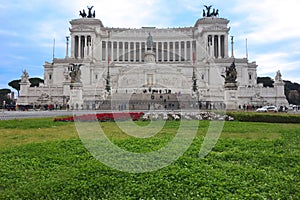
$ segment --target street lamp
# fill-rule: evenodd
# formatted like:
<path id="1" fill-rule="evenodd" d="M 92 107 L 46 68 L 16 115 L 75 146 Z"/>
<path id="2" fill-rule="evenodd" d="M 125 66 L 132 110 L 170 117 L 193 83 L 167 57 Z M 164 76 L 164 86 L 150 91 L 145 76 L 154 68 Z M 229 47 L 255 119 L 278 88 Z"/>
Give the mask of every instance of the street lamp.
<path id="1" fill-rule="evenodd" d="M 2 112 L 4 112 L 6 101 L 4 99 L 3 103 Z"/>

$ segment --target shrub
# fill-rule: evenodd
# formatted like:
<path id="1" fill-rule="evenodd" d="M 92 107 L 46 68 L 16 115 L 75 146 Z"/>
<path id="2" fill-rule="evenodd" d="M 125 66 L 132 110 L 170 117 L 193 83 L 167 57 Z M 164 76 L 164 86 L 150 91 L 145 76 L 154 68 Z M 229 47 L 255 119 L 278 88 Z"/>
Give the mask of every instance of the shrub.
<path id="1" fill-rule="evenodd" d="M 300 115 L 293 114 L 273 113 L 263 113 L 245 112 L 228 112 L 227 114 L 233 117 L 235 120 L 243 122 L 258 122 L 277 123 L 300 123 Z"/>

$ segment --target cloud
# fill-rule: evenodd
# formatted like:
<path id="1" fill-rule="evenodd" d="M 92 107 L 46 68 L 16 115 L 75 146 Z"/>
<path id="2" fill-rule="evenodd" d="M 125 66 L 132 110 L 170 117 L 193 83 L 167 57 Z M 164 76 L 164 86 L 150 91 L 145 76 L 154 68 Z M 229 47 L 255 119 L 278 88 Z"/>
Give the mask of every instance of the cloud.
<path id="1" fill-rule="evenodd" d="M 299 17 L 298 16 L 298 10 L 300 7 L 300 2 L 297 0 L 273 1 L 271 0 L 262 0 L 242 1 L 238 0 L 236 5 L 233 11 L 237 14 L 241 14 L 246 15 L 245 19 L 241 20 L 243 23 L 243 27 L 247 29 L 249 32 L 242 36 L 248 38 L 254 42 L 265 44 L 276 42 L 279 40 L 288 40 L 292 38 L 300 38 L 300 26 L 297 26 Z"/>
<path id="2" fill-rule="evenodd" d="M 96 17 L 101 19 L 105 26 L 112 27 L 134 27 L 139 28 L 144 25 L 150 24 L 154 24 L 156 21 L 158 25 L 161 21 L 165 21 L 161 18 L 161 14 L 163 15 L 162 9 L 159 17 L 156 12 L 161 9 L 163 4 L 167 1 L 155 0 L 149 0 L 145 1 L 135 0 L 106 0 L 98 1 L 94 0 L 86 1 L 81 1 L 77 0 L 73 1 L 68 0 L 67 2 L 70 2 L 68 9 L 68 12 L 73 12 L 73 18 L 78 18 L 79 10 L 85 9 L 87 12 L 87 6 L 91 6 L 93 5 L 96 12 Z"/>
<path id="3" fill-rule="evenodd" d="M 15 31 L 5 30 L 1 29 L 3 30 L 0 29 L 0 34 L 1 36 L 5 36 L 16 37 L 21 35 Z"/>
<path id="4" fill-rule="evenodd" d="M 281 70 L 284 79 L 291 78 L 290 80 L 299 81 L 300 74 L 298 69 L 300 65 L 299 55 L 300 49 L 300 26 L 298 26 L 298 10 L 300 7 L 300 2 L 296 0 L 275 1 L 267 0 L 256 0 L 248 1 L 236 0 L 232 9 L 235 17 L 231 20 L 232 24 L 231 34 L 233 33 L 236 37 L 235 43 L 236 51 L 236 55 L 245 57 L 246 51 L 245 39 L 248 39 L 250 59 L 257 61 L 258 67 L 257 71 L 259 76 L 273 76 L 277 70 Z"/>
<path id="5" fill-rule="evenodd" d="M 300 60 L 292 60 L 288 59 L 292 56 L 289 52 L 274 52 L 276 53 L 272 53 L 260 54 L 254 55 L 256 61 L 259 66 L 258 69 L 258 74 L 261 75 L 267 75 L 272 74 L 279 70 L 283 71 L 287 73 L 295 70 L 299 68 L 300 64 Z"/>
<path id="6" fill-rule="evenodd" d="M 132 27 L 139 28 L 143 26 L 155 26 L 160 27 L 164 26 L 169 23 L 170 16 L 170 10 L 167 9 L 163 10 L 164 6 L 163 7 L 164 2 L 159 3 L 158 1 L 154 1 L 150 4 L 148 4 L 142 3 L 146 1 L 138 1 L 141 3 L 135 4 L 131 4 L 127 2 L 128 6 L 126 9 L 132 11 L 130 12 L 123 12 L 123 7 L 121 6 L 117 8 L 120 14 L 115 16 L 117 17 L 115 18 L 110 18 L 110 15 L 107 15 L 107 18 L 103 19 L 108 21 L 106 22 L 112 26 L 125 27 Z"/>

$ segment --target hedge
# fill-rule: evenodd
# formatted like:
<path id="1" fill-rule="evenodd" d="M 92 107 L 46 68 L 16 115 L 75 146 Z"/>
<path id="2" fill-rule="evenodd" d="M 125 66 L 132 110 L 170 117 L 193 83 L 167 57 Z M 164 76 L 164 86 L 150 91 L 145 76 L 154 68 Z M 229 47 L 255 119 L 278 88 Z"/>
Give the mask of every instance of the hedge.
<path id="1" fill-rule="evenodd" d="M 299 114 L 295 114 L 277 113 L 266 113 L 246 112 L 228 112 L 227 114 L 235 119 L 235 120 L 243 122 L 258 122 L 277 123 L 300 123 L 300 116 Z"/>

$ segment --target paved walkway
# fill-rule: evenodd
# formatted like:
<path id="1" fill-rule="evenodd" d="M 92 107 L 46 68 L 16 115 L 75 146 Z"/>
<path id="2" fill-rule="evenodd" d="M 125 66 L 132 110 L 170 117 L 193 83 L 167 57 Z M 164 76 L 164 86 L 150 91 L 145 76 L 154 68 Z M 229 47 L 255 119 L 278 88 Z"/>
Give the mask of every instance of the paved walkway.
<path id="1" fill-rule="evenodd" d="M 21 118 L 35 118 L 50 117 L 69 116 L 74 114 L 77 115 L 90 114 L 97 113 L 110 112 L 106 110 L 86 111 L 68 111 L 64 110 L 60 111 L 53 110 L 55 111 L 6 111 L 0 110 L 0 120 L 23 119 Z M 300 114 L 300 112 L 292 111 L 287 112 L 290 114 Z M 136 110 L 133 112 L 147 112 L 147 110 Z M 157 110 L 154 112 L 166 112 L 163 110 Z M 117 112 L 121 112 L 123 111 L 114 111 Z M 191 110 L 190 110 L 186 112 L 191 112 Z M 123 112 L 126 112 L 125 109 Z"/>
<path id="2" fill-rule="evenodd" d="M 69 115 L 73 115 L 72 111 L 4 111 L 4 113 L 1 109 L 0 114 L 0 120 L 20 119 L 23 118 L 36 118 L 47 117 L 64 116 Z"/>

